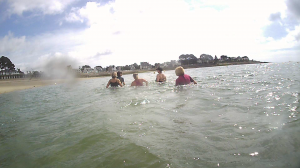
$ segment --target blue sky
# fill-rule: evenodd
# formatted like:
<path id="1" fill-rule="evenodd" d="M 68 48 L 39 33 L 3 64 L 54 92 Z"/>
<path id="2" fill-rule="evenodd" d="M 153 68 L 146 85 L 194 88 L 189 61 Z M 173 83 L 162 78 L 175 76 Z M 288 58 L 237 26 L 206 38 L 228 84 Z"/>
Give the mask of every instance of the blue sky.
<path id="1" fill-rule="evenodd" d="M 22 70 L 40 70 L 50 62 L 65 66 L 70 64 L 74 67 L 87 64 L 92 66 L 125 65 L 145 61 L 153 64 L 178 59 L 179 54 L 193 54 L 198 57 L 204 53 L 214 55 L 242 56 L 246 55 L 255 60 L 275 62 L 300 61 L 300 1 L 296 0 L 186 0 L 141 0 L 137 1 L 125 0 L 101 0 L 95 1 L 73 0 L 0 0 L 0 54 L 9 57 L 16 66 Z"/>

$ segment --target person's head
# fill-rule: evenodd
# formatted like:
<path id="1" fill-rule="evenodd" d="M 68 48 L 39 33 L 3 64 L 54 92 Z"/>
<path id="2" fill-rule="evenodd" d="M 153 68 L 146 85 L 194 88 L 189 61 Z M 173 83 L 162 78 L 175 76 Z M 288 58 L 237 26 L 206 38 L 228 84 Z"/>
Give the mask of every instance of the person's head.
<path id="1" fill-rule="evenodd" d="M 163 69 L 160 67 L 159 67 L 156 69 L 158 73 L 162 73 Z"/>
<path id="2" fill-rule="evenodd" d="M 177 76 L 181 76 L 184 75 L 184 71 L 183 67 L 180 66 L 175 69 L 175 73 Z"/>
<path id="3" fill-rule="evenodd" d="M 118 77 L 121 77 L 122 76 L 122 72 L 120 71 L 118 71 L 117 74 Z"/>
<path id="4" fill-rule="evenodd" d="M 136 73 L 134 73 L 133 76 L 134 79 L 138 79 L 138 74 Z"/>
<path id="5" fill-rule="evenodd" d="M 112 78 L 116 78 L 117 77 L 117 73 L 115 72 L 112 73 Z"/>

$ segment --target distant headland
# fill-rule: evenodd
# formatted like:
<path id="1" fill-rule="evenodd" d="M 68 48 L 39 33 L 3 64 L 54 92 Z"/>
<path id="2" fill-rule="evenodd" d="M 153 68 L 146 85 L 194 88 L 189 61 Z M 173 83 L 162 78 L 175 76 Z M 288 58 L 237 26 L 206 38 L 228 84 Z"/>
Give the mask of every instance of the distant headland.
<path id="1" fill-rule="evenodd" d="M 79 77 L 89 77 L 106 76 L 110 76 L 111 72 L 118 71 L 123 71 L 123 74 L 141 73 L 149 71 L 155 71 L 159 66 L 165 70 L 174 70 L 176 67 L 181 66 L 185 68 L 185 69 L 192 68 L 210 67 L 217 66 L 239 65 L 244 64 L 250 64 L 269 63 L 267 62 L 263 62 L 252 60 L 251 61 L 248 56 L 230 57 L 226 55 L 221 55 L 220 58 L 214 57 L 208 54 L 201 54 L 199 58 L 198 58 L 192 54 L 181 54 L 178 60 L 172 60 L 168 62 L 160 63 L 156 63 L 152 65 L 147 62 L 141 62 L 140 65 L 136 63 L 130 65 L 120 66 L 111 65 L 106 67 L 96 66 L 92 68 L 88 65 L 81 66 L 76 72 Z"/>
<path id="2" fill-rule="evenodd" d="M 156 63 L 152 65 L 147 62 L 141 62 L 140 65 L 136 63 L 130 65 L 122 66 L 115 66 L 113 65 L 105 67 L 97 66 L 92 68 L 88 65 L 81 66 L 77 69 L 73 69 L 71 65 L 62 67 L 56 67 L 48 68 L 51 70 L 46 72 L 40 71 L 28 71 L 25 73 L 20 70 L 15 68 L 15 65 L 11 62 L 9 58 L 4 56 L 0 57 L 0 94 L 20 90 L 41 87 L 41 86 L 52 85 L 68 82 L 73 83 L 80 80 L 92 79 L 94 77 L 99 77 L 110 76 L 113 71 L 121 71 L 125 74 L 139 73 L 143 73 L 156 70 L 159 66 L 165 70 L 174 70 L 176 67 L 181 66 L 185 68 L 199 68 L 203 67 L 224 66 L 232 65 L 251 64 L 266 63 L 268 62 L 263 62 L 251 60 L 246 56 L 240 57 L 230 57 L 223 55 L 219 58 L 215 57 L 214 59 L 211 55 L 203 54 L 198 58 L 191 54 L 183 54 L 179 56 L 179 60 L 172 60 L 169 62 L 160 63 Z"/>
<path id="3" fill-rule="evenodd" d="M 247 56 L 230 57 L 226 55 L 222 55 L 218 58 L 217 56 L 212 56 L 208 54 L 201 54 L 199 58 L 192 54 L 181 54 L 178 60 L 172 60 L 168 62 L 160 63 L 156 63 L 152 65 L 147 62 L 140 62 L 140 64 L 135 63 L 130 65 L 120 66 L 111 65 L 106 67 L 96 66 L 92 68 L 88 65 L 81 66 L 77 69 L 73 69 L 71 65 L 63 68 L 64 75 L 57 76 L 57 75 L 40 71 L 28 71 L 25 73 L 20 70 L 15 68 L 15 66 L 8 57 L 2 56 L 0 59 L 0 69 L 1 67 L 0 75 L 0 79 L 30 78 L 28 79 L 37 78 L 44 78 L 48 79 L 59 78 L 65 78 L 68 76 L 83 78 L 90 77 L 111 76 L 111 72 L 118 71 L 123 71 L 123 74 L 140 73 L 150 71 L 155 71 L 156 68 L 160 67 L 166 70 L 174 70 L 176 67 L 181 66 L 185 68 L 185 69 L 192 68 L 210 67 L 217 66 L 240 65 L 241 64 L 248 64 L 269 63 L 252 60 Z"/>

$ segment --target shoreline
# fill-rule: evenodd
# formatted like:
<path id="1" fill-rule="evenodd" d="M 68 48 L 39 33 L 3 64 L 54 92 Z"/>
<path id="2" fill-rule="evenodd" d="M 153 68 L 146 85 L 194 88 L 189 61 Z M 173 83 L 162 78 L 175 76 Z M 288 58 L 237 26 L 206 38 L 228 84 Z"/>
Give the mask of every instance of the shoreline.
<path id="1" fill-rule="evenodd" d="M 104 77 L 111 76 L 113 71 L 111 72 L 107 72 L 93 73 L 83 74 L 79 74 L 78 73 L 77 78 L 91 78 Z M 146 69 L 148 70 L 144 69 L 146 70 L 123 70 L 122 73 L 124 75 L 128 74 L 141 73 L 145 73 L 151 71 L 155 71 L 155 69 L 148 69 L 150 70 Z"/>
<path id="2" fill-rule="evenodd" d="M 163 70 L 175 70 L 176 67 L 181 66 L 185 69 L 197 68 L 216 67 L 221 66 L 240 65 L 250 64 L 254 64 L 271 63 L 269 62 L 250 61 L 248 62 L 226 62 L 214 64 L 197 64 L 185 65 L 181 65 L 169 67 L 163 68 Z M 83 78 L 100 77 L 111 76 L 111 75 L 113 71 L 109 72 L 92 73 L 82 74 L 77 74 L 77 78 Z M 156 68 L 152 69 L 148 69 L 136 70 L 121 70 L 123 75 L 137 73 L 143 73 L 156 71 Z"/>
<path id="3" fill-rule="evenodd" d="M 247 62 L 223 62 L 215 64 L 202 64 L 198 65 L 200 64 L 188 65 L 182 65 L 182 66 L 184 69 L 197 68 L 215 67 L 223 66 L 238 65 L 254 64 L 260 64 L 269 63 L 271 62 L 266 62 L 254 61 L 251 61 Z"/>
<path id="4" fill-rule="evenodd" d="M 31 79 L 27 78 L 18 78 L 16 79 L 4 79 L 0 80 L 0 95 L 6 93 L 22 90 L 31 89 L 44 86 L 60 84 L 68 82 L 77 82 L 83 80 L 92 79 L 94 78 L 75 78 L 71 80 L 65 79 L 45 79 L 35 78 Z"/>
<path id="5" fill-rule="evenodd" d="M 76 77 L 70 80 L 71 79 L 52 79 L 34 78 L 30 79 L 28 78 L 6 79 L 1 79 L 0 82 L 0 94 L 2 94 L 16 91 L 30 89 L 44 86 L 60 84 L 68 82 L 77 82 L 83 80 L 98 78 L 110 76 L 112 72 L 100 72 L 102 73 L 94 74 L 80 74 Z M 185 69 L 199 68 L 212 67 L 218 66 L 239 65 L 252 64 L 269 63 L 267 62 L 242 62 L 238 63 L 234 62 L 236 63 L 220 63 L 216 65 L 214 64 L 208 64 L 203 66 L 195 65 L 187 65 L 189 66 L 183 65 L 182 67 Z M 139 73 L 143 73 L 155 71 L 155 69 L 150 69 L 148 70 L 130 70 L 122 71 L 123 75 L 128 74 Z M 177 67 L 170 67 L 168 68 L 164 68 L 164 70 L 173 70 Z"/>

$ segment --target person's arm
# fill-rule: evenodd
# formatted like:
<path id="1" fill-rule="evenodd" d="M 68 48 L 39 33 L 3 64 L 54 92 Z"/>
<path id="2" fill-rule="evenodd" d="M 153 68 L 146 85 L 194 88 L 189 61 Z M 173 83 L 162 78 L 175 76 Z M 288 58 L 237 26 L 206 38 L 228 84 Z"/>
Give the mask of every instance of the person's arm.
<path id="1" fill-rule="evenodd" d="M 110 84 L 110 79 L 109 82 L 107 84 L 106 88 L 108 88 Z"/>
<path id="2" fill-rule="evenodd" d="M 124 78 L 122 77 L 119 79 L 123 86 L 125 85 Z"/>
<path id="3" fill-rule="evenodd" d="M 144 79 L 143 78 L 143 82 L 147 83 L 146 84 L 147 87 L 148 85 L 148 81 Z"/>
<path id="4" fill-rule="evenodd" d="M 117 81 L 120 86 L 123 87 L 123 86 L 120 80 L 118 79 Z"/>
<path id="5" fill-rule="evenodd" d="M 134 80 L 131 84 L 131 86 L 135 86 Z"/>
<path id="6" fill-rule="evenodd" d="M 195 84 L 197 84 L 197 82 L 190 77 L 190 81 L 194 83 Z"/>
<path id="7" fill-rule="evenodd" d="M 157 74 L 156 81 L 157 82 L 159 82 L 159 74 Z"/>
<path id="8" fill-rule="evenodd" d="M 178 80 L 179 79 L 176 79 L 175 86 L 178 86 L 179 85 Z"/>
<path id="9" fill-rule="evenodd" d="M 163 73 L 163 81 L 166 82 L 166 77 Z"/>

